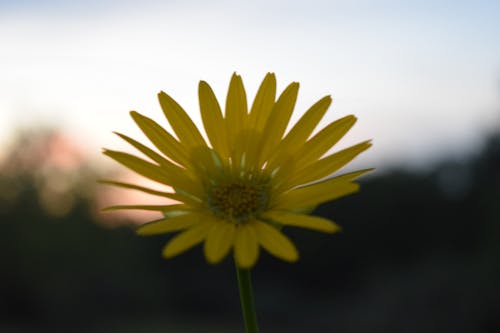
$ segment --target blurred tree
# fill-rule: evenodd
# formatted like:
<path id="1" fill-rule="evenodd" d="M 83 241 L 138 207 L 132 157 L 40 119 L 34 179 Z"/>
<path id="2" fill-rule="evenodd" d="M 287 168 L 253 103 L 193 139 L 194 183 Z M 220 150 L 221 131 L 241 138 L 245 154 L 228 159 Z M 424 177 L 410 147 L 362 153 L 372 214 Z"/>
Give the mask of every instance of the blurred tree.
<path id="1" fill-rule="evenodd" d="M 493 135 L 478 155 L 464 160 L 445 160 L 426 172 L 400 170 L 374 175 L 366 179 L 359 194 L 318 208 L 319 214 L 332 217 L 343 226 L 343 233 L 334 236 L 286 230 L 297 242 L 303 259 L 293 266 L 264 255 L 255 272 L 255 288 L 263 330 L 275 332 L 426 332 L 500 332 L 500 285 L 500 244 L 500 135 Z M 185 332 L 233 332 L 240 329 L 237 289 L 230 259 L 215 267 L 204 264 L 199 247 L 182 258 L 165 261 L 158 254 L 166 237 L 139 238 L 128 226 L 116 229 L 102 228 L 93 211 L 96 189 L 95 181 L 100 172 L 60 133 L 50 130 L 35 133 L 23 132 L 4 154 L 0 169 L 0 332 L 158 332 L 162 331 Z"/>

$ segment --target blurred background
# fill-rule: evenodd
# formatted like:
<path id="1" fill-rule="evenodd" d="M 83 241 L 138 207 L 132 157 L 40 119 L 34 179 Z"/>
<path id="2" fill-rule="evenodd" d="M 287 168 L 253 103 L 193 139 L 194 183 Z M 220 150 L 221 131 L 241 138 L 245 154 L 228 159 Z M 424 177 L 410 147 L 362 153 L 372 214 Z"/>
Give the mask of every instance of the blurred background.
<path id="1" fill-rule="evenodd" d="M 156 217 L 138 212 L 103 214 L 99 210 L 108 204 L 145 203 L 154 199 L 96 184 L 96 178 L 130 179 L 134 177 L 100 155 L 100 147 L 132 151 L 111 132 L 118 131 L 147 142 L 127 113 L 135 109 L 167 126 L 155 97 L 163 89 L 185 107 L 198 124 L 197 81 L 207 80 L 223 103 L 231 73 L 241 73 L 250 99 L 267 71 L 276 72 L 279 91 L 293 80 L 302 83 L 293 122 L 317 99 L 331 93 L 334 102 L 322 124 L 354 112 L 360 121 L 335 150 L 373 137 L 375 145 L 352 164 L 352 168 L 376 167 L 377 171 L 363 180 L 361 193 L 318 207 L 317 214 L 330 217 L 343 226 L 343 233 L 334 236 L 299 230 L 286 231 L 299 247 L 302 259 L 296 264 L 287 264 L 263 254 L 253 274 L 256 301 L 262 332 L 500 332 L 500 58 L 499 1 L 252 1 L 120 1 L 0 0 L 0 289 L 0 332 L 243 332 L 234 267 L 229 259 L 217 266 L 206 265 L 199 247 L 176 259 L 164 261 L 159 253 L 168 236 L 142 238 L 134 235 L 133 226 Z"/>

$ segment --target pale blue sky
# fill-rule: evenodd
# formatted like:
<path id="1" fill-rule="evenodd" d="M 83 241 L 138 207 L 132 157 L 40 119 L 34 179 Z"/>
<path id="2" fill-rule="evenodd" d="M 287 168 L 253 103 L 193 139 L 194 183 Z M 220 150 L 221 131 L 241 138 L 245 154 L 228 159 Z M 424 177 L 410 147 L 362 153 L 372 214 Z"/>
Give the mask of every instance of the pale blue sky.
<path id="1" fill-rule="evenodd" d="M 66 128 L 88 144 L 89 150 L 97 153 L 100 146 L 122 147 L 110 132 L 117 130 L 142 138 L 127 115 L 133 108 L 163 122 L 156 95 L 159 90 L 164 90 L 175 98 L 198 120 L 197 83 L 201 78 L 212 84 L 219 99 L 224 100 L 228 81 L 233 71 L 241 73 L 251 96 L 267 71 L 276 72 L 280 89 L 291 81 L 300 81 L 301 87 L 296 116 L 325 94 L 331 94 L 335 100 L 327 121 L 352 112 L 359 117 L 358 123 L 343 145 L 373 138 L 375 146 L 358 164 L 422 163 L 445 153 L 457 155 L 471 151 L 487 131 L 500 127 L 500 2 L 494 1 L 239 1 L 0 1 L 0 144 L 8 139 L 11 131 L 20 125 L 55 124 Z"/>

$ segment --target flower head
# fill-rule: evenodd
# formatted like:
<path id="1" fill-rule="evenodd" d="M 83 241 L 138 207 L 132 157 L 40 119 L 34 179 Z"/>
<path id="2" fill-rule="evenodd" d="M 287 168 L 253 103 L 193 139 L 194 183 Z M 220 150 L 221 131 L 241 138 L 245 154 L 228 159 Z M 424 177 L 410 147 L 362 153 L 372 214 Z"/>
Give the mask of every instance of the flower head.
<path id="1" fill-rule="evenodd" d="M 246 93 L 240 76 L 234 74 L 231 79 L 225 105 L 224 115 L 211 87 L 202 80 L 199 85 L 199 104 L 208 144 L 185 111 L 169 96 L 161 91 L 158 96 L 162 109 L 175 134 L 171 134 L 151 119 L 132 110 L 131 116 L 158 151 L 153 150 L 125 135 L 116 133 L 122 138 L 144 154 L 147 160 L 122 152 L 104 149 L 104 154 L 143 176 L 170 187 L 172 191 L 162 192 L 135 185 L 113 181 L 104 181 L 110 184 L 141 191 L 175 200 L 175 204 L 159 206 L 140 205 L 134 206 L 113 206 L 108 209 L 141 209 L 162 211 L 164 218 L 144 224 L 136 230 L 139 235 L 148 235 L 178 232 L 163 249 L 164 257 L 169 258 L 179 254 L 200 243 L 204 244 L 205 257 L 209 263 L 219 263 L 232 249 L 237 265 L 243 269 L 255 265 L 261 247 L 280 259 L 292 262 L 298 260 L 298 250 L 281 229 L 285 226 L 302 227 L 332 234 L 341 228 L 328 219 L 308 215 L 317 205 L 358 191 L 359 185 L 353 181 L 369 170 L 363 170 L 332 177 L 332 175 L 359 154 L 372 145 L 368 140 L 328 156 L 328 151 L 345 135 L 357 119 L 351 115 L 332 122 L 313 136 L 312 133 L 331 104 L 331 96 L 326 96 L 310 107 L 291 129 L 285 133 L 297 99 L 299 84 L 293 81 L 276 100 L 276 80 L 274 74 L 269 73 L 265 77 L 249 110 Z"/>

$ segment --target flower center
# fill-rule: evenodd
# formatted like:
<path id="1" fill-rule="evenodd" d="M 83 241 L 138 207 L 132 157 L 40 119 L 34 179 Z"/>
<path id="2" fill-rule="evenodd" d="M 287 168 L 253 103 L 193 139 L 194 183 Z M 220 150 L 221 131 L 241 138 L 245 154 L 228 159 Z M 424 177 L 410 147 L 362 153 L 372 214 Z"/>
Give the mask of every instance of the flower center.
<path id="1" fill-rule="evenodd" d="M 267 208 L 268 200 L 268 193 L 266 185 L 258 185 L 235 182 L 236 183 L 221 184 L 212 188 L 211 194 L 209 197 L 209 205 L 214 214 L 221 218 L 237 223 L 244 222 Z"/>

